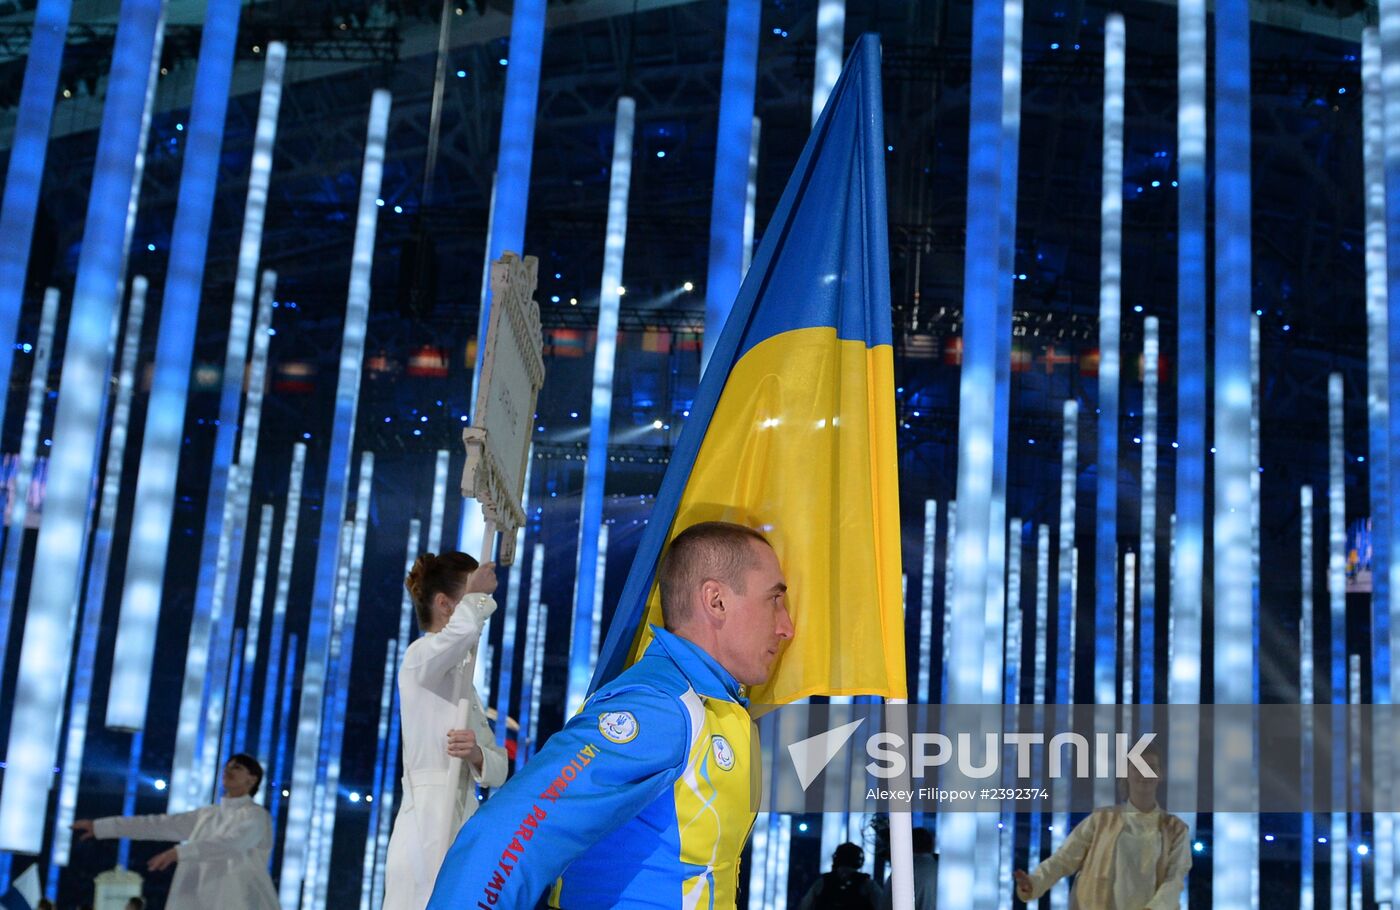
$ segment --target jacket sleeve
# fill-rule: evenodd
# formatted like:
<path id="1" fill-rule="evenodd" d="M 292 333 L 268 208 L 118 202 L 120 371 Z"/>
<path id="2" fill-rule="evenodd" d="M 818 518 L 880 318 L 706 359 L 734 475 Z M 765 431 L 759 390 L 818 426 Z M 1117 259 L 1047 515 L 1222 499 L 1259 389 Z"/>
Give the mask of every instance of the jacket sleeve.
<path id="1" fill-rule="evenodd" d="M 179 860 L 183 862 L 200 862 L 247 854 L 262 842 L 271 840 L 270 816 L 264 811 L 244 811 L 225 828 L 212 837 L 189 841 L 176 847 Z"/>
<path id="2" fill-rule="evenodd" d="M 475 768 L 468 763 L 467 766 L 480 785 L 489 788 L 498 788 L 506 781 L 509 761 L 506 751 L 496 742 L 494 732 L 480 705 L 479 698 L 474 691 L 472 697 L 478 701 L 470 713 L 472 728 L 476 734 L 478 746 L 482 749 L 483 761 L 481 773 L 476 773 Z"/>
<path id="3" fill-rule="evenodd" d="M 1189 873 L 1192 863 L 1192 858 L 1189 840 L 1189 829 L 1183 822 L 1169 825 L 1164 838 L 1165 842 L 1164 847 L 1168 854 L 1164 879 L 1144 910 L 1175 910 L 1179 905 L 1185 877 Z"/>
<path id="4" fill-rule="evenodd" d="M 691 733 L 688 714 L 676 698 L 651 688 L 629 687 L 595 697 L 464 825 L 443 861 L 428 908 L 432 910 L 457 910 L 464 907 L 531 908 L 562 871 L 600 838 L 634 817 L 674 782 L 688 754 Z M 608 727 L 612 738 L 602 735 L 602 715 L 623 723 Z"/>
<path id="5" fill-rule="evenodd" d="M 159 814 L 136 816 L 119 816 L 98 819 L 94 822 L 93 833 L 99 839 L 123 838 L 132 840 L 155 841 L 182 841 L 190 837 L 204 809 L 175 814 Z"/>
<path id="6" fill-rule="evenodd" d="M 444 628 L 435 635 L 427 636 L 407 654 L 402 672 L 410 674 L 422 685 L 444 678 L 457 666 L 467 659 L 478 641 L 486 619 L 495 608 L 495 602 L 488 594 L 468 594 L 460 601 Z"/>
<path id="7" fill-rule="evenodd" d="M 1100 819 L 1100 814 L 1096 812 L 1087 817 L 1073 829 L 1059 849 L 1030 872 L 1032 883 L 1032 894 L 1030 900 L 1036 900 L 1049 891 L 1056 882 L 1080 870 L 1093 840 L 1095 831 Z"/>

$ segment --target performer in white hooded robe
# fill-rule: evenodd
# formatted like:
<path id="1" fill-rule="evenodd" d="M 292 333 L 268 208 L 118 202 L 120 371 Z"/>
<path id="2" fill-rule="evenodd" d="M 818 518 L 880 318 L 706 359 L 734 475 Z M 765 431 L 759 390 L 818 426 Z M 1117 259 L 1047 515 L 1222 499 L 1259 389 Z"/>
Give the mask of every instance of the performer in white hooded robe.
<path id="1" fill-rule="evenodd" d="M 219 804 L 177 814 L 103 818 L 76 821 L 71 828 L 84 840 L 117 838 L 176 841 L 181 843 L 152 857 L 146 866 L 154 872 L 177 866 L 166 904 L 167 910 L 209 910 L 228 907 L 243 910 L 279 910 L 278 896 L 267 870 L 273 844 L 269 812 L 252 800 L 263 778 L 263 769 L 252 756 L 241 754 L 229 758 L 222 775 L 224 796 Z"/>
<path id="2" fill-rule="evenodd" d="M 497 606 L 491 596 L 497 584 L 493 565 L 478 566 L 467 554 L 450 552 L 439 555 L 424 554 L 415 563 L 405 583 L 412 598 L 422 635 L 407 648 L 398 678 L 401 709 L 404 775 L 402 798 L 388 847 L 383 910 L 423 910 L 430 898 L 439 867 L 458 830 L 477 808 L 474 784 L 493 788 L 505 782 L 509 760 L 504 750 L 498 746 L 472 682 L 478 644 L 485 621 Z M 454 694 L 469 702 L 466 729 L 455 729 L 459 710 Z M 449 780 L 449 758 L 463 758 L 459 779 Z"/>

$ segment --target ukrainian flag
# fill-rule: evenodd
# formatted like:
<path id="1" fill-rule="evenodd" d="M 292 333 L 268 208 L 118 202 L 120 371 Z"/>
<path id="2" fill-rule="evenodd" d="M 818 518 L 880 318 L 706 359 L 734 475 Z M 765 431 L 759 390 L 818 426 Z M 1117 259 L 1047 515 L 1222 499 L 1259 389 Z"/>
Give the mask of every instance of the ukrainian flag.
<path id="1" fill-rule="evenodd" d="M 907 698 L 904 643 L 882 105 L 878 37 L 860 38 L 796 166 L 747 274 L 697 391 L 603 646 L 591 688 L 595 690 L 637 659 L 650 641 L 647 625 L 662 623 L 655 574 L 660 555 L 673 536 L 698 521 L 727 520 L 762 529 L 773 544 L 786 575 L 795 634 L 769 683 L 748 694 L 754 704 L 781 704 L 812 695 L 872 695 Z"/>

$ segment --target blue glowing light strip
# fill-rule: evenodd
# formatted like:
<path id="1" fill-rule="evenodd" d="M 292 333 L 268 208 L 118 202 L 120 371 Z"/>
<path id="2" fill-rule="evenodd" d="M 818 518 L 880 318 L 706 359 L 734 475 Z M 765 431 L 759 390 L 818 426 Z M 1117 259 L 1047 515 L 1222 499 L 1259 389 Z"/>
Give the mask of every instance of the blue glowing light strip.
<path id="1" fill-rule="evenodd" d="M 195 82 L 165 290 L 156 347 L 152 387 L 144 431 L 123 594 L 106 719 L 108 727 L 137 729 L 144 724 L 155 637 L 153 633 L 159 616 L 197 320 L 232 69 L 241 4 L 235 0 L 217 0 L 208 6 Z M 262 211 L 258 208 L 253 226 L 253 198 L 260 183 L 264 202 L 286 48 L 275 42 L 267 48 L 267 62 L 250 178 L 249 210 L 245 215 L 245 245 L 251 231 L 260 246 Z"/>
<path id="2" fill-rule="evenodd" d="M 547 631 L 548 627 L 548 605 L 539 604 L 538 633 L 536 639 L 535 666 L 541 669 L 537 676 L 542 678 L 545 665 Z M 533 733 L 529 751 L 532 756 L 540 745 L 538 733 L 539 729 L 539 719 L 543 685 L 534 685 L 532 693 L 529 714 L 529 728 Z"/>
<path id="3" fill-rule="evenodd" d="M 1400 0 L 1381 0 L 1380 5 L 1381 92 L 1384 128 L 1384 166 L 1387 286 L 1387 333 L 1390 361 L 1400 349 Z M 1391 362 L 1386 382 L 1388 405 L 1387 461 L 1389 478 L 1400 478 L 1400 367 Z M 1390 622 L 1390 683 L 1392 695 L 1400 689 L 1400 662 L 1395 655 L 1400 654 L 1400 622 Z M 1388 548 L 1393 550 L 1400 538 L 1400 508 L 1390 508 L 1385 533 Z M 1400 592 L 1400 559 L 1391 558 L 1387 569 L 1380 562 L 1372 563 L 1388 574 L 1386 590 Z M 1393 825 L 1390 858 L 1394 872 L 1400 872 L 1400 821 Z M 1383 770 L 1393 780 L 1399 767 Z"/>
<path id="4" fill-rule="evenodd" d="M 1074 657 L 1072 647 L 1074 598 L 1073 554 L 1076 517 L 1076 509 L 1079 407 L 1077 401 L 1067 400 L 1063 407 L 1063 432 L 1060 495 L 1058 570 L 1057 647 L 1056 675 L 1054 704 L 1072 704 L 1074 696 L 1071 683 Z"/>
<path id="5" fill-rule="evenodd" d="M 1123 693 L 1122 701 L 1125 706 L 1134 704 L 1134 683 L 1135 651 L 1134 647 L 1136 602 L 1134 596 L 1134 584 L 1136 573 L 1136 554 L 1129 552 L 1123 555 L 1122 595 L 1123 615 L 1122 643 L 1123 651 L 1123 675 L 1122 679 Z M 1131 712 L 1124 712 L 1126 717 L 1131 718 Z"/>
<path id="6" fill-rule="evenodd" d="M 399 736 L 400 726 L 399 693 L 396 685 L 392 691 L 387 747 L 378 771 L 379 791 L 376 803 L 380 804 L 378 825 L 368 832 L 366 850 L 372 849 L 375 857 L 375 881 L 382 883 L 372 894 L 372 910 L 379 910 L 382 904 L 388 840 L 393 819 L 395 787 L 393 776 L 398 767 L 401 744 Z M 402 656 L 408 647 L 413 610 L 412 599 L 405 588 L 402 595 L 400 624 L 396 654 Z M 421 530 L 421 521 L 415 518 L 410 521 L 406 548 L 405 577 L 409 574 L 419 553 Z M 439 465 L 445 464 L 446 451 L 438 453 Z M 443 471 L 444 489 L 446 470 L 444 466 Z"/>
<path id="7" fill-rule="evenodd" d="M 246 373 L 247 389 L 237 461 L 231 470 L 224 503 L 224 513 L 216 555 L 213 594 L 211 598 L 211 624 L 212 632 L 204 691 L 204 725 L 196 741 L 202 743 L 200 768 L 194 781 L 195 803 L 200 805 L 215 789 L 221 766 L 219 740 L 228 694 L 223 684 L 231 654 L 229 649 L 242 577 L 243 531 L 246 524 L 255 468 L 269 342 L 272 305 L 277 273 L 265 271 L 252 334 L 252 355 Z M 233 397 L 236 401 L 242 388 L 244 372 L 240 363 Z M 224 389 L 227 393 L 229 377 L 226 373 Z"/>
<path id="8" fill-rule="evenodd" d="M 760 148 L 761 118 L 755 116 L 752 121 L 752 132 L 748 164 L 748 176 L 746 194 L 743 240 L 742 274 L 746 274 L 751 263 L 756 222 L 757 183 Z"/>
<path id="9" fill-rule="evenodd" d="M 0 657 L 7 655 L 17 586 L 33 475 L 48 386 L 48 376 L 61 293 L 53 287 L 45 292 L 40 321 L 39 334 L 35 345 L 20 444 L 13 482 L 13 493 L 9 500 L 2 571 L 0 569 Z M 140 289 L 144 295 L 145 280 L 133 287 L 133 295 Z M 3 696 L 3 679 L 0 679 L 0 696 Z"/>
<path id="10" fill-rule="evenodd" d="M 701 367 L 703 371 L 737 294 L 742 277 L 744 213 L 756 85 L 761 7 L 759 0 L 732 0 L 727 5 L 720 103 L 716 139 L 716 157 L 712 198 L 706 293 L 706 310 Z"/>
<path id="11" fill-rule="evenodd" d="M 528 598 L 526 638 L 516 759 L 515 764 L 517 770 L 522 767 L 537 738 L 538 730 L 533 726 L 532 709 L 540 684 L 543 669 L 539 643 L 544 633 L 544 624 L 540 604 L 545 551 L 542 544 L 536 543 L 533 550 Z"/>
<path id="12" fill-rule="evenodd" d="M 1045 705 L 1048 655 L 1048 608 L 1050 541 L 1050 529 L 1048 524 L 1042 524 L 1037 527 L 1036 551 L 1035 649 L 1034 656 L 1033 705 L 1040 706 Z M 1033 867 L 1041 858 L 1042 829 L 1043 821 L 1041 811 L 1037 808 L 1031 813 L 1029 826 L 1028 867 Z M 1039 786 L 1040 765 L 1038 761 L 1033 767 L 1033 786 Z M 1044 715 L 1038 710 L 1036 714 L 1037 719 Z"/>
<path id="13" fill-rule="evenodd" d="M 353 660 L 355 634 L 362 588 L 363 565 L 371 502 L 374 456 L 372 452 L 363 452 L 361 457 L 352 541 L 349 562 L 340 658 L 336 671 L 334 704 L 330 718 L 331 735 L 328 752 L 325 815 L 322 828 L 321 855 L 316 882 L 314 906 L 326 907 L 335 823 L 335 814 L 338 807 L 343 747 Z"/>
<path id="14" fill-rule="evenodd" d="M 1250 451 L 1251 387 L 1249 341 L 1251 283 L 1249 0 L 1218 0 L 1215 9 L 1215 228 L 1214 499 L 1214 700 L 1218 703 L 1248 704 L 1254 700 L 1253 574 L 1251 562 L 1239 556 L 1250 551 L 1252 507 Z M 1229 907 L 1256 908 L 1253 880 L 1258 861 L 1258 816 L 1245 813 L 1214 813 L 1213 822 L 1214 850 L 1233 861 L 1214 869 L 1213 901 Z M 1218 793 L 1250 778 L 1254 770 L 1254 730 L 1217 726 L 1222 745 L 1215 757 L 1215 785 Z"/>
<path id="15" fill-rule="evenodd" d="M 252 682 L 257 661 L 263 603 L 265 595 L 274 509 L 269 503 L 261 507 L 256 559 L 250 597 L 249 608 L 242 662 L 243 669 L 238 695 L 238 709 L 234 718 L 233 749 L 235 753 L 243 753 L 251 714 Z"/>
<path id="16" fill-rule="evenodd" d="M 280 806 L 288 780 L 284 770 L 288 741 L 291 730 L 291 708 L 295 683 L 299 636 L 295 633 L 290 633 L 284 659 L 283 680 L 277 726 L 275 766 L 278 770 L 275 784 L 271 790 L 269 801 L 269 812 L 272 818 L 273 844 L 277 844 L 277 833 L 282 824 Z M 269 871 L 272 871 L 272 855 L 269 859 Z"/>
<path id="17" fill-rule="evenodd" d="M 953 587 L 955 575 L 957 532 L 957 504 L 954 500 L 947 503 L 946 512 L 945 551 L 945 584 L 944 588 L 942 649 L 940 669 L 940 687 L 939 692 L 940 702 L 946 705 L 949 701 L 949 687 L 948 680 L 950 663 L 951 633 L 953 621 Z"/>
<path id="18" fill-rule="evenodd" d="M 494 734 L 498 744 L 504 744 L 507 739 L 516 644 L 520 629 L 524 627 L 521 618 L 526 605 L 525 593 L 522 589 L 522 581 L 525 527 L 516 530 L 516 557 L 509 570 L 507 591 L 510 602 L 504 605 L 502 637 L 502 655 L 495 701 L 497 715 L 494 727 Z M 524 489 L 529 490 L 529 464 Z"/>
<path id="19" fill-rule="evenodd" d="M 1314 612 L 1314 568 L 1313 489 L 1304 485 L 1300 491 L 1301 537 L 1300 570 L 1301 611 L 1300 626 L 1300 667 L 1299 704 L 1306 706 L 1314 704 L 1314 647 L 1313 634 Z M 1299 910 L 1315 910 L 1315 883 L 1314 844 L 1316 819 L 1314 813 L 1303 813 L 1301 817 L 1300 856 L 1301 872 Z M 1304 711 L 1302 715 L 1300 770 L 1300 789 L 1304 806 L 1311 803 L 1314 791 L 1314 734 L 1312 713 Z"/>
<path id="20" fill-rule="evenodd" d="M 1077 400 L 1064 401 L 1060 498 L 1057 598 L 1057 656 L 1055 667 L 1054 704 L 1066 705 L 1073 702 L 1075 593 L 1075 542 L 1079 408 Z M 1067 835 L 1068 815 L 1065 808 L 1067 794 L 1057 787 L 1053 807 L 1051 827 L 1051 851 L 1057 850 Z M 1053 910 L 1061 910 L 1068 906 L 1068 889 L 1061 884 L 1051 890 L 1051 903 Z"/>
<path id="21" fill-rule="evenodd" d="M 280 889 L 282 907 L 292 910 L 298 906 L 306 860 L 306 837 L 311 818 L 311 802 L 324 696 L 327 645 L 335 591 L 339 528 L 344 514 L 369 307 L 370 281 L 378 208 L 375 202 L 380 192 L 391 98 L 387 91 L 377 90 L 372 99 L 352 258 L 352 271 L 348 297 L 325 487 L 323 495 L 314 587 L 309 620 L 287 838 Z"/>
<path id="22" fill-rule="evenodd" d="M 0 246 L 0 380 L 9 381 L 30 253 L 49 135 L 71 7 L 71 0 L 41 0 L 35 9 L 33 27 L 15 121 L 3 193 L 0 199 L 0 236 L 6 239 Z M 0 428 L 5 424 L 6 402 L 0 399 Z"/>
<path id="23" fill-rule="evenodd" d="M 595 567 L 595 586 L 592 607 L 592 618 L 589 651 L 589 659 L 590 667 L 596 663 L 600 639 L 604 585 L 606 573 L 607 547 L 610 526 L 604 525 L 599 530 L 599 539 L 598 552 Z"/>
<path id="24" fill-rule="evenodd" d="M 449 450 L 439 450 L 436 456 L 434 476 L 433 496 L 425 552 L 438 553 L 441 545 L 449 474 L 450 454 Z M 413 560 L 417 554 L 410 556 L 410 569 Z M 410 604 L 408 610 L 410 615 L 412 609 Z M 407 632 L 406 626 L 401 632 Z M 404 602 L 412 604 L 408 599 Z"/>
<path id="25" fill-rule="evenodd" d="M 384 779 L 381 769 L 389 752 L 388 734 L 389 716 L 393 707 L 393 691 L 395 687 L 396 651 L 397 640 L 391 639 L 387 642 L 378 721 L 374 770 L 369 797 L 370 809 L 362 868 L 362 880 L 359 906 L 361 910 L 372 910 L 372 893 L 376 890 L 375 869 L 375 836 L 379 827 L 378 820 L 381 809 Z"/>
<path id="26" fill-rule="evenodd" d="M 994 444 L 995 404 L 985 393 L 996 381 L 1001 213 L 1000 195 L 1003 93 L 1002 89 L 1004 0 L 974 0 L 972 14 L 972 68 L 970 98 L 969 165 L 964 293 L 963 356 L 961 365 L 956 499 L 958 504 L 957 570 L 953 580 L 953 608 L 946 702 L 954 706 L 983 703 L 985 695 L 983 676 L 989 560 L 986 546 L 992 535 L 992 472 L 996 460 Z M 965 813 L 953 813 L 939 819 L 941 853 L 937 903 L 953 906 L 974 892 L 977 880 L 977 817 Z M 965 778 L 952 773 L 948 786 L 957 787 Z"/>
<path id="27" fill-rule="evenodd" d="M 1178 354 L 1174 528 L 1172 534 L 1172 571 L 1168 676 L 1168 703 L 1197 705 L 1200 700 L 1206 457 L 1206 174 L 1206 0 L 1180 0 L 1178 7 L 1178 286 L 1177 290 Z M 1192 805 L 1197 799 L 1196 751 L 1181 737 L 1173 737 L 1167 760 L 1174 772 L 1168 782 L 1168 805 Z M 1183 820 L 1194 831 L 1194 813 L 1182 813 Z"/>
<path id="28" fill-rule="evenodd" d="M 769 851 L 769 821 L 770 813 L 760 811 L 755 818 L 748 863 L 749 877 L 749 906 L 755 910 L 766 910 L 768 905 L 766 899 L 767 859 Z"/>
<path id="29" fill-rule="evenodd" d="M 227 587 L 227 575 L 219 578 L 220 551 L 232 548 L 229 495 L 230 476 L 235 454 L 249 337 L 252 330 L 254 298 L 283 69 L 280 55 L 265 71 L 235 282 L 205 516 L 197 588 L 192 617 L 170 791 L 170 812 L 193 809 L 189 794 L 204 774 L 196 764 L 202 752 L 203 720 L 208 712 L 202 696 L 196 699 L 192 691 L 218 675 L 206 673 L 212 642 L 217 657 L 219 629 L 214 626 L 213 614 Z M 152 475 L 149 524 L 144 525 L 149 546 L 134 548 L 127 574 L 138 573 L 137 587 L 128 586 L 127 600 L 144 615 L 158 615 L 168 543 L 169 506 L 174 496 L 173 476 L 183 430 L 183 405 L 185 385 L 181 384 L 179 419 L 148 432 L 158 432 L 158 451 L 149 455 Z M 171 331 L 189 332 L 188 338 L 172 338 L 166 374 L 186 384 L 193 341 L 193 327 L 178 326 Z M 138 488 L 148 473 L 143 462 Z"/>
<path id="30" fill-rule="evenodd" d="M 518 0 L 513 4 L 499 146 L 488 228 L 486 264 L 483 274 L 482 298 L 476 338 L 483 343 L 488 331 L 491 302 L 489 279 L 490 264 L 507 251 L 523 254 L 545 21 L 546 0 Z M 476 379 L 481 375 L 486 345 L 479 342 L 470 401 L 476 402 Z"/>
<path id="31" fill-rule="evenodd" d="M 278 676 L 281 666 L 281 650 L 297 537 L 306 454 L 306 444 L 298 442 L 294 446 L 284 513 L 277 571 L 273 614 L 269 643 L 271 649 L 268 659 L 257 750 L 258 757 L 266 761 L 271 759 L 270 749 L 273 745 L 273 716 L 280 685 Z M 265 769 L 270 778 L 274 772 L 270 763 Z M 276 774 L 283 774 L 283 768 L 277 767 Z"/>
<path id="32" fill-rule="evenodd" d="M 1346 547 L 1344 403 L 1343 378 L 1339 372 L 1328 376 L 1329 427 L 1328 546 L 1327 588 L 1329 597 L 1330 635 L 1330 692 L 1332 705 L 1344 705 L 1346 700 Z M 1346 815 L 1334 811 L 1331 815 L 1330 860 L 1330 891 L 1332 908 L 1345 906 L 1347 893 L 1346 868 Z M 1346 742 L 1343 712 L 1336 711 L 1332 720 L 1332 805 L 1342 805 L 1346 794 L 1345 747 Z"/>
<path id="33" fill-rule="evenodd" d="M 1140 630 L 1139 636 L 1140 684 L 1137 688 L 1138 701 L 1143 704 L 1153 704 L 1155 700 L 1155 637 L 1156 575 L 1158 416 L 1159 322 L 1155 316 L 1144 319 L 1144 375 L 1142 445 L 1140 538 L 1138 559 L 1140 576 L 1139 586 Z"/>
<path id="34" fill-rule="evenodd" d="M 935 550 L 937 538 L 937 501 L 925 500 L 923 554 L 921 577 L 920 622 L 918 661 L 918 686 L 914 701 L 933 698 L 929 688 L 931 683 L 933 624 L 933 593 L 935 578 Z"/>
<path id="35" fill-rule="evenodd" d="M 994 332 L 996 343 L 994 400 L 992 440 L 991 535 L 989 542 L 983 677 L 984 701 L 994 704 L 1002 699 L 1003 642 L 1006 610 L 1012 601 L 1004 585 L 1007 561 L 1006 492 L 1007 487 L 1012 325 L 1014 286 L 1016 217 L 1021 105 L 1022 32 L 1023 6 L 1021 0 L 1004 0 L 1003 10 L 1000 130 L 1001 134 L 998 230 L 998 290 Z M 990 815 L 979 817 L 979 828 L 989 850 L 997 834 Z M 978 880 L 983 892 L 978 895 L 979 902 L 989 901 L 993 880 L 985 876 Z"/>
<path id="36" fill-rule="evenodd" d="M 67 864 L 83 759 L 93 683 L 94 667 L 104 607 L 108 572 L 124 463 L 127 434 L 148 285 L 143 275 L 133 279 L 124 336 L 96 529 L 91 546 L 91 560 L 81 607 L 81 621 L 73 685 L 69 701 L 69 718 L 64 746 L 53 854 L 56 862 Z"/>
<path id="37" fill-rule="evenodd" d="M 1105 25 L 1101 224 L 1098 397 L 1097 484 L 1095 527 L 1095 606 L 1094 703 L 1108 705 L 1118 703 L 1115 690 L 1117 611 L 1117 523 L 1120 344 L 1124 87 L 1126 38 L 1123 17 L 1115 13 L 1108 15 Z M 1111 792 L 1113 781 L 1103 780 Z"/>
<path id="38" fill-rule="evenodd" d="M 844 52 L 845 0 L 819 0 L 817 11 L 817 37 L 811 117 L 811 126 L 815 125 L 841 72 Z"/>
<path id="39" fill-rule="evenodd" d="M 1023 669 L 1022 652 L 1025 600 L 1022 582 L 1022 538 L 1024 529 L 1021 519 L 1013 517 L 1010 522 L 1010 531 L 1007 542 L 1006 650 L 1002 702 L 1007 705 L 1020 705 Z M 1012 874 L 1015 843 L 1015 816 L 1010 813 L 1010 803 L 1004 803 L 1004 810 L 998 822 L 992 817 L 999 840 L 1000 869 L 996 879 L 1004 883 Z M 1003 896 L 1009 902 L 1009 895 L 1003 886 L 994 895 L 994 902 L 1001 905 Z M 1015 716 L 1013 712 L 1005 712 L 1008 719 Z"/>
<path id="40" fill-rule="evenodd" d="M 1374 27 L 1363 30 L 1362 51 L 1366 225 L 1366 309 L 1368 328 L 1367 406 L 1369 434 L 1368 466 L 1371 513 L 1373 650 L 1372 699 L 1375 704 L 1390 704 L 1392 699 L 1390 576 L 1387 570 L 1391 560 L 1391 460 L 1390 456 L 1388 378 L 1390 353 L 1386 261 L 1385 130 L 1382 86 L 1380 36 Z M 1375 820 L 1375 869 L 1389 871 L 1395 864 L 1394 827 L 1398 816 L 1382 812 Z M 1382 728 L 1375 737 L 1374 784 L 1381 799 L 1387 795 L 1393 773 L 1389 734 Z M 1377 903 L 1390 902 L 1394 892 L 1393 876 L 1384 873 L 1375 875 Z"/>
<path id="41" fill-rule="evenodd" d="M 135 814 L 135 806 L 140 777 L 140 764 L 144 737 L 142 731 L 137 731 L 132 735 L 129 749 L 128 764 L 122 810 L 122 816 L 130 816 Z M 121 839 L 118 849 L 118 866 L 125 869 L 128 865 L 131 841 L 127 839 Z"/>
<path id="42" fill-rule="evenodd" d="M 316 891 L 323 854 L 321 845 L 326 833 L 326 801 L 330 799 L 332 823 L 338 794 L 328 787 L 331 744 L 335 725 L 331 718 L 337 698 L 335 690 L 331 688 L 323 706 L 316 760 L 316 776 L 312 792 L 311 815 L 306 852 L 307 859 L 301 899 L 308 908 L 316 908 Z M 347 521 L 342 524 L 338 538 L 335 594 L 325 676 L 329 684 L 338 680 L 349 580 L 349 565 L 354 533 L 354 521 Z"/>
<path id="43" fill-rule="evenodd" d="M 126 209 L 130 196 L 151 55 L 160 8 L 159 0 L 127 0 L 121 7 L 73 295 L 64 360 L 64 393 L 58 398 L 45 499 L 32 575 L 47 582 L 33 588 L 29 597 L 7 755 L 6 784 L 0 796 L 0 849 L 39 853 L 44 833 L 33 819 L 43 817 L 56 756 L 74 624 L 73 607 L 80 590 L 82 546 L 111 361 L 110 334 L 118 297 Z"/>
<path id="44" fill-rule="evenodd" d="M 220 728 L 209 731 L 205 742 L 217 743 L 216 767 L 221 767 L 233 753 L 233 728 L 236 722 L 236 712 L 230 711 L 223 715 Z M 224 690 L 229 693 L 236 693 L 241 685 L 243 669 L 243 651 L 246 634 L 244 629 L 237 629 L 233 634 L 230 652 L 231 659 L 226 676 Z M 218 794 L 218 785 L 214 787 L 216 799 Z"/>
<path id="45" fill-rule="evenodd" d="M 627 210 L 631 179 L 635 113 L 634 99 L 624 96 L 618 99 L 615 125 L 597 334 L 593 371 L 588 445 L 581 502 L 579 543 L 566 711 L 571 715 L 586 696 L 592 673 L 594 647 L 585 651 L 582 645 L 596 640 L 598 632 L 593 605 L 602 592 L 595 572 L 585 571 L 600 560 L 608 443 L 610 434 L 620 295 L 627 228 Z"/>
<path id="46" fill-rule="evenodd" d="M 1362 837 L 1361 812 L 1353 810 L 1350 814 L 1352 842 L 1345 840 L 1346 821 L 1343 817 L 1343 850 L 1350 861 L 1350 910 L 1362 910 L 1362 898 L 1361 857 L 1355 848 L 1348 849 L 1349 843 L 1359 844 Z M 1360 724 L 1350 723 L 1348 727 L 1348 769 L 1353 805 L 1358 805 L 1361 797 L 1360 783 L 1362 753 Z M 1360 654 L 1348 655 L 1348 705 L 1355 706 L 1361 705 L 1361 679 Z M 1334 837 L 1334 857 L 1336 850 Z M 1334 823 L 1334 836 L 1337 830 Z"/>

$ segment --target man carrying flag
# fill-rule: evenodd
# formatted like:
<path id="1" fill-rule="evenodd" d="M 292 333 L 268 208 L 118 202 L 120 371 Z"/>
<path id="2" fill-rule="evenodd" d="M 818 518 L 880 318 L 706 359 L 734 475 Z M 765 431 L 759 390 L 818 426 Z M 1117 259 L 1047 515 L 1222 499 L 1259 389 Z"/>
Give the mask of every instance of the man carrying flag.
<path id="1" fill-rule="evenodd" d="M 861 37 L 791 176 L 709 361 L 612 621 L 585 707 L 462 830 L 443 864 L 429 909 L 530 907 L 558 873 L 551 903 L 560 907 L 734 907 L 739 857 L 753 821 L 756 801 L 750 779 L 751 711 L 813 695 L 906 696 L 882 117 L 878 39 Z"/>

